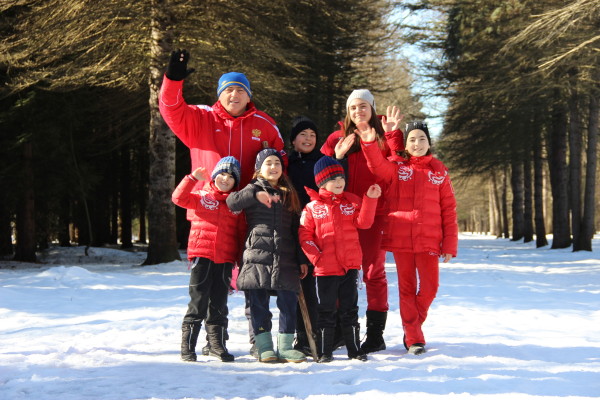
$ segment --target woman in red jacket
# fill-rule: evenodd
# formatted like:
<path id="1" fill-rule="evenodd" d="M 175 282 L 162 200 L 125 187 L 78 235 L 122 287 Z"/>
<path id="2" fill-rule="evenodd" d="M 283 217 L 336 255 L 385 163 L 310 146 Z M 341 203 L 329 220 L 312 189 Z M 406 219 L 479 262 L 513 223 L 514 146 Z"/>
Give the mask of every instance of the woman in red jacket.
<path id="1" fill-rule="evenodd" d="M 225 343 L 227 336 L 228 314 L 227 301 L 233 266 L 239 258 L 245 226 L 244 219 L 241 213 L 231 211 L 225 201 L 240 179 L 240 165 L 234 157 L 229 156 L 220 160 L 209 177 L 206 168 L 200 167 L 184 178 L 172 194 L 172 201 L 177 205 L 187 209 L 194 214 L 189 235 L 187 255 L 192 265 L 189 287 L 190 302 L 182 324 L 181 358 L 185 361 L 196 361 L 197 357 L 195 349 L 202 321 L 206 320 L 207 337 L 210 344 L 208 354 L 216 357 L 225 362 L 234 361 L 234 356 L 228 352 Z M 192 192 L 195 185 L 205 180 L 203 190 Z"/>
<path id="2" fill-rule="evenodd" d="M 347 180 L 346 191 L 361 196 L 366 192 L 370 185 L 375 182 L 375 176 L 368 170 L 359 139 L 354 133 L 358 124 L 362 122 L 367 124 L 375 130 L 379 149 L 383 157 L 391 156 L 390 143 L 397 143 L 402 146 L 402 133 L 399 129 L 401 118 L 399 110 L 395 107 L 387 107 L 387 116 L 382 116 L 381 121 L 376 113 L 374 97 L 369 90 L 359 89 L 352 92 L 347 100 L 347 114 L 340 130 L 333 132 L 327 139 L 321 149 L 322 153 L 329 156 L 334 156 L 344 167 L 347 173 Z M 367 297 L 367 336 L 362 346 L 363 352 L 368 353 L 386 349 L 383 337 L 387 316 L 388 307 L 388 296 L 387 279 L 385 273 L 385 251 L 381 249 L 381 234 L 385 220 L 385 201 L 382 196 L 379 200 L 375 220 L 371 229 L 359 229 L 360 243 L 363 257 L 362 261 L 363 279 L 366 287 Z"/>
<path id="3" fill-rule="evenodd" d="M 387 185 L 386 198 L 388 202 L 388 221 L 384 231 L 382 247 L 387 250 L 393 252 L 398 275 L 400 302 L 400 310 L 404 331 L 404 344 L 409 353 L 417 355 L 425 352 L 425 341 L 422 326 L 427 316 L 429 308 L 436 295 L 439 284 L 439 258 L 446 262 L 457 255 L 458 233 L 455 196 L 447 169 L 442 162 L 433 157 L 430 149 L 431 143 L 427 126 L 421 120 L 408 124 L 405 133 L 406 137 L 405 150 L 390 160 L 385 159 L 375 145 L 375 131 L 367 127 L 359 127 L 363 149 L 369 170 L 375 173 Z"/>
<path id="4" fill-rule="evenodd" d="M 334 341 L 336 322 L 338 313 L 349 358 L 366 361 L 367 357 L 360 345 L 360 329 L 358 321 L 358 296 L 357 287 L 358 273 L 362 260 L 359 241 L 358 228 L 368 229 L 373 222 L 376 210 L 377 198 L 382 194 L 379 185 L 371 185 L 362 199 L 353 194 L 344 192 L 345 178 L 343 167 L 335 160 L 329 157 L 322 157 L 314 166 L 315 181 L 319 188 L 319 192 L 306 188 L 312 200 L 303 210 L 299 232 L 300 243 L 304 252 L 314 266 L 315 285 L 317 294 L 318 326 L 318 344 L 319 362 L 329 362 L 333 360 Z"/>

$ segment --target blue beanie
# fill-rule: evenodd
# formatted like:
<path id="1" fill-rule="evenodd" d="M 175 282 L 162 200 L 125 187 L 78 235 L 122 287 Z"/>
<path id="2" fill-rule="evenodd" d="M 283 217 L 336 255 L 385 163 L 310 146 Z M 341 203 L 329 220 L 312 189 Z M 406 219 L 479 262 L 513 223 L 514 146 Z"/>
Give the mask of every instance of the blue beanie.
<path id="1" fill-rule="evenodd" d="M 249 97 L 252 97 L 252 94 L 249 81 L 243 73 L 235 72 L 229 72 L 222 75 L 218 82 L 217 95 L 219 97 L 223 90 L 230 86 L 235 85 L 241 86 L 247 93 Z"/>
<path id="2" fill-rule="evenodd" d="M 326 184 L 328 181 L 336 179 L 339 176 L 345 179 L 345 175 L 344 170 L 342 166 L 338 161 L 331 157 L 327 156 L 323 156 L 315 163 L 314 167 L 315 183 L 319 188 Z"/>
<path id="3" fill-rule="evenodd" d="M 283 167 L 283 159 L 281 153 L 275 149 L 271 148 L 266 148 L 262 150 L 257 154 L 255 165 L 255 170 L 257 171 L 261 169 L 262 165 L 267 157 L 274 155 L 278 157 Z"/>
<path id="4" fill-rule="evenodd" d="M 211 175 L 211 179 L 214 180 L 218 174 L 223 173 L 227 173 L 233 176 L 235 182 L 234 186 L 239 184 L 241 171 L 239 162 L 234 156 L 228 156 L 221 159 L 217 164 L 213 170 Z"/>

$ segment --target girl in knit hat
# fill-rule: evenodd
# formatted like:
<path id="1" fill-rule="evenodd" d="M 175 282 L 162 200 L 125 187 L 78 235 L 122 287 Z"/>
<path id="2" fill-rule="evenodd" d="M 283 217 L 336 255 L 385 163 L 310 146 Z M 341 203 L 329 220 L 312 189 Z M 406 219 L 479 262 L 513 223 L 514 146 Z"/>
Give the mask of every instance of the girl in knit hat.
<path id="1" fill-rule="evenodd" d="M 319 188 L 318 192 L 307 188 L 312 201 L 305 206 L 302 215 L 299 233 L 302 249 L 314 266 L 315 284 L 318 302 L 317 346 L 320 363 L 333 361 L 334 339 L 337 316 L 339 314 L 348 357 L 366 362 L 367 357 L 360 345 L 360 328 L 358 320 L 358 293 L 357 289 L 358 273 L 361 267 L 362 259 L 360 248 L 358 229 L 368 229 L 373 223 L 377 205 L 377 199 L 381 194 L 381 188 L 376 184 L 370 186 L 362 199 L 352 193 L 344 192 L 345 184 L 345 176 L 343 168 L 335 159 L 326 156 L 320 159 L 314 167 L 315 180 Z"/>
<path id="2" fill-rule="evenodd" d="M 307 261 L 299 245 L 298 238 L 299 216 L 301 209 L 297 194 L 289 179 L 283 173 L 283 160 L 280 152 L 271 148 L 266 148 L 257 154 L 253 180 L 243 189 L 230 195 L 227 199 L 228 206 L 234 211 L 244 211 L 248 225 L 242 260 L 242 264 L 237 281 L 237 288 L 245 291 L 248 298 L 255 343 L 258 350 L 260 362 L 301 362 L 306 360 L 306 356 L 301 352 L 293 349 L 293 343 L 296 326 L 296 313 L 300 281 L 307 273 Z M 279 333 L 277 339 L 278 349 L 274 350 L 272 334 L 272 314 L 269 309 L 270 293 L 276 292 L 279 311 Z"/>
<path id="3" fill-rule="evenodd" d="M 442 162 L 431 155 L 431 142 L 426 124 L 421 121 L 415 121 L 406 126 L 406 149 L 391 160 L 386 160 L 381 154 L 376 145 L 376 132 L 372 129 L 365 127 L 359 130 L 368 167 L 372 172 L 376 172 L 387 186 L 386 197 L 389 207 L 387 218 L 388 222 L 383 237 L 382 248 L 393 253 L 398 275 L 401 318 L 404 330 L 404 344 L 409 353 L 417 355 L 425 352 L 426 341 L 421 327 L 427 318 L 429 308 L 437 293 L 439 282 L 439 258 L 446 262 L 457 255 L 458 231 L 455 196 L 447 169 Z"/>
<path id="4" fill-rule="evenodd" d="M 347 175 L 346 191 L 362 196 L 371 185 L 377 181 L 375 175 L 369 171 L 360 144 L 360 140 L 354 132 L 359 124 L 373 128 L 376 133 L 378 147 L 383 157 L 387 157 L 393 154 L 387 141 L 402 144 L 402 133 L 399 127 L 402 117 L 397 107 L 387 107 L 386 115 L 380 117 L 376 114 L 375 101 L 370 91 L 366 89 L 353 90 L 347 100 L 346 107 L 347 113 L 340 130 L 332 133 L 321 148 L 323 154 L 334 157 L 344 165 Z M 387 279 L 385 273 L 385 252 L 380 247 L 385 218 L 384 199 L 378 201 L 377 213 L 371 229 L 359 229 L 360 242 L 363 258 L 362 262 L 363 278 L 366 287 L 367 303 L 367 336 L 361 348 L 367 353 L 386 349 L 383 333 L 387 319 L 388 303 Z"/>
<path id="5" fill-rule="evenodd" d="M 221 158 L 209 176 L 205 168 L 199 167 L 181 181 L 172 195 L 172 201 L 177 205 L 193 212 L 194 217 L 191 222 L 187 253 L 191 266 L 189 289 L 190 300 L 183 320 L 182 329 L 181 358 L 185 361 L 197 361 L 195 349 L 202 321 L 206 320 L 206 328 L 209 345 L 209 354 L 225 362 L 234 361 L 234 356 L 228 352 L 225 343 L 227 338 L 228 312 L 227 301 L 233 266 L 239 258 L 242 236 L 245 231 L 245 226 L 241 213 L 231 211 L 226 204 L 225 200 L 240 180 L 240 164 L 233 156 Z M 205 181 L 202 190 L 193 192 L 194 187 L 201 181 Z"/>

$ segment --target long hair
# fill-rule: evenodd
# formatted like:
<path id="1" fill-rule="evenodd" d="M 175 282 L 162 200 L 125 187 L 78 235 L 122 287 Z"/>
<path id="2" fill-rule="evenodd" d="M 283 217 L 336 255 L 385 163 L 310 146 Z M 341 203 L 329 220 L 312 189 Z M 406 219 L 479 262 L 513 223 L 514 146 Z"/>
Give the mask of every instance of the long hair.
<path id="1" fill-rule="evenodd" d="M 278 188 L 282 193 L 282 204 L 290 211 L 299 214 L 302 210 L 301 204 L 296 190 L 288 176 L 282 172 L 282 174 L 279 178 L 277 184 Z M 267 179 L 260 174 L 260 170 L 256 170 L 253 176 L 253 180 L 254 179 L 258 178 Z"/>
<path id="2" fill-rule="evenodd" d="M 376 139 L 380 148 L 384 148 L 385 138 L 385 132 L 381 122 L 374 108 L 371 106 L 371 117 L 368 122 L 370 126 L 375 129 L 376 133 Z M 347 112 L 344 122 L 344 126 L 343 128 L 344 134 L 344 138 L 354 133 L 355 129 L 357 129 L 356 125 L 352 121 L 349 113 Z M 347 155 L 357 152 L 361 150 L 361 145 L 358 139 L 352 146 L 348 152 Z"/>

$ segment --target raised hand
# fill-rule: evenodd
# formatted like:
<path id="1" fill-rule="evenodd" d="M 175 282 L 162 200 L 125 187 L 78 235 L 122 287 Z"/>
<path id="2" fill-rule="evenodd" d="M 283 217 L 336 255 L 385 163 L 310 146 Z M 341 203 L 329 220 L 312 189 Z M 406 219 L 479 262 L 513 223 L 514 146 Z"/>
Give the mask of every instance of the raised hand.
<path id="1" fill-rule="evenodd" d="M 382 116 L 382 124 L 384 128 L 385 132 L 389 132 L 400 129 L 400 124 L 404 116 L 404 115 L 400 114 L 400 109 L 395 106 L 388 106 L 386 112 L 386 116 Z"/>
<path id="2" fill-rule="evenodd" d="M 199 181 L 207 181 L 211 180 L 210 174 L 208 172 L 205 167 L 200 167 L 198 168 L 192 172 L 193 177 Z"/>
<path id="3" fill-rule="evenodd" d="M 194 69 L 187 69 L 187 65 L 190 55 L 187 50 L 181 50 L 172 51 L 169 63 L 167 68 L 166 75 L 170 80 L 179 81 L 183 80 L 190 74 L 196 70 Z"/>
<path id="4" fill-rule="evenodd" d="M 355 129 L 355 134 L 359 136 L 363 142 L 371 142 L 376 140 L 376 133 L 375 129 L 370 127 L 370 125 L 366 122 L 359 122 L 357 125 L 357 129 Z"/>
<path id="5" fill-rule="evenodd" d="M 356 139 L 356 134 L 351 134 L 346 137 L 340 137 L 338 141 L 335 146 L 335 157 L 338 159 L 343 159 L 354 143 Z"/>
<path id="6" fill-rule="evenodd" d="M 372 184 L 367 191 L 366 195 L 370 198 L 378 198 L 380 197 L 382 192 L 381 187 L 377 184 Z"/>

